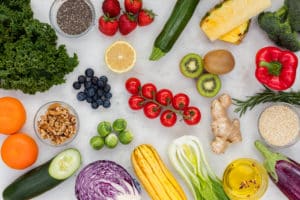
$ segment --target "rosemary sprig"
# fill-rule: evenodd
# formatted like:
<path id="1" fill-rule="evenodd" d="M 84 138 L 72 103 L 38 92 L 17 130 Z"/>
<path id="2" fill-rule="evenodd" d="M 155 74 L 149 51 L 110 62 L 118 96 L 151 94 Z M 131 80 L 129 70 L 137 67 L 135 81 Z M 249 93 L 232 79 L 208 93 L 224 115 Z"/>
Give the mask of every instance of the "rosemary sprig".
<path id="1" fill-rule="evenodd" d="M 273 91 L 266 87 L 265 88 L 262 92 L 259 92 L 252 96 L 247 96 L 247 100 L 241 100 L 233 98 L 233 103 L 236 107 L 237 108 L 233 111 L 239 113 L 240 118 L 243 114 L 245 114 L 247 110 L 251 110 L 257 105 L 261 103 L 272 102 L 283 102 L 295 105 L 300 105 L 300 91 L 297 92 L 293 91 L 288 92 L 280 91 Z"/>

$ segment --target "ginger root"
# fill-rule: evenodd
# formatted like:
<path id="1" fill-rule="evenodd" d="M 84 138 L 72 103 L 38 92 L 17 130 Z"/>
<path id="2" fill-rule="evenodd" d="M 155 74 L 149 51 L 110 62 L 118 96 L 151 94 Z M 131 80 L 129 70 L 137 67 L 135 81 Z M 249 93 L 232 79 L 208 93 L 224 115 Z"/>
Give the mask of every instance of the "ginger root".
<path id="1" fill-rule="evenodd" d="M 232 120 L 228 117 L 227 110 L 232 103 L 232 101 L 231 97 L 227 94 L 223 94 L 216 99 L 212 101 L 211 106 L 211 111 L 212 121 L 211 125 L 212 131 L 215 136 L 215 139 L 211 142 L 212 151 L 218 154 L 223 153 L 224 153 L 230 143 L 233 143 L 238 142 L 242 140 L 242 138 L 240 130 L 240 124 L 238 119 L 234 119 Z"/>

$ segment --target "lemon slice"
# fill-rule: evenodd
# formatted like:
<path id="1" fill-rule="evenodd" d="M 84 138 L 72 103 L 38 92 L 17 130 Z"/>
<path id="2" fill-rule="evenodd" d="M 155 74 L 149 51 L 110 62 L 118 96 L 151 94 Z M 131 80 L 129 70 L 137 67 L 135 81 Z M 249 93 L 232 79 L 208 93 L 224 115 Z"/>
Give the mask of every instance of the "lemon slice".
<path id="1" fill-rule="evenodd" d="M 136 54 L 135 50 L 128 42 L 124 41 L 117 41 L 108 47 L 108 48 L 105 53 L 105 61 L 108 68 L 114 72 L 119 73 L 123 73 L 128 71 L 133 68 L 134 65 L 136 61 Z"/>

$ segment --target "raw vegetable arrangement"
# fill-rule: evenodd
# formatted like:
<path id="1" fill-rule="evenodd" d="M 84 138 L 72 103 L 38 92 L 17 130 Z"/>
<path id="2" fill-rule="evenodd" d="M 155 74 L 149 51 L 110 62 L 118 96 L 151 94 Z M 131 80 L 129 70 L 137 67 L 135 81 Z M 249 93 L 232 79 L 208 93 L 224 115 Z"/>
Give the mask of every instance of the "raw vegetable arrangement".
<path id="1" fill-rule="evenodd" d="M 226 0 L 222 1 L 194 0 L 159 1 L 133 0 L 55 0 L 48 2 L 33 0 L 3 0 L 0 4 L 0 146 L 1 153 L 0 169 L 0 193 L 3 200 L 51 199 L 55 198 L 85 200 L 138 200 L 142 199 L 165 200 L 253 200 L 262 199 L 283 200 L 300 200 L 300 167 L 298 158 L 300 131 L 300 116 L 299 60 L 300 4 L 298 0 Z M 269 187 L 271 183 L 278 187 Z"/>

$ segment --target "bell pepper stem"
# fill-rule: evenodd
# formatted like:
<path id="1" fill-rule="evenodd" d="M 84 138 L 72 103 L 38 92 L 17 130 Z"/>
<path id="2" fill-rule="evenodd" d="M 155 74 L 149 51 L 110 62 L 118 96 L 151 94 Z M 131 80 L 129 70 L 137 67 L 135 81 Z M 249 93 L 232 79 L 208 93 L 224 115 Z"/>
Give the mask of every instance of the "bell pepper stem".
<path id="1" fill-rule="evenodd" d="M 263 156 L 265 158 L 264 165 L 265 168 L 269 174 L 274 180 L 276 182 L 278 181 L 278 177 L 276 171 L 276 165 L 277 161 L 281 160 L 285 160 L 289 161 L 288 158 L 279 153 L 276 153 L 271 151 L 261 142 L 257 140 L 255 142 L 255 146 L 257 149 Z"/>
<path id="2" fill-rule="evenodd" d="M 267 68 L 269 73 L 272 75 L 279 76 L 281 71 L 282 65 L 280 62 L 276 61 L 267 62 L 265 61 L 260 61 L 259 66 L 264 67 L 266 67 Z"/>

